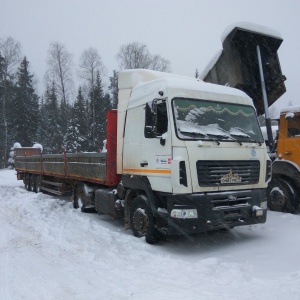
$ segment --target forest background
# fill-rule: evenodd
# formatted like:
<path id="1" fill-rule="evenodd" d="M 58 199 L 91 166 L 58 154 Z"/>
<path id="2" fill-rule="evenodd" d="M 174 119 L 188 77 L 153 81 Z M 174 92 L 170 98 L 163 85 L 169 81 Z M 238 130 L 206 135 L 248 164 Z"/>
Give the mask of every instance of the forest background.
<path id="1" fill-rule="evenodd" d="M 7 163 L 9 153 L 14 145 L 18 144 L 25 148 L 37 143 L 42 145 L 44 153 L 60 153 L 65 150 L 71 152 L 99 151 L 104 147 L 103 142 L 106 138 L 106 112 L 117 107 L 118 83 L 118 70 L 113 70 L 111 76 L 108 76 L 108 84 L 103 84 L 107 79 L 107 70 L 96 48 L 88 48 L 82 54 L 76 67 L 72 59 L 72 55 L 63 44 L 56 42 L 50 44 L 47 56 L 47 69 L 42 80 L 45 84 L 45 90 L 41 95 L 37 95 L 37 80 L 30 68 L 30 62 L 21 52 L 21 44 L 10 36 L 6 38 L 0 38 L 0 159 L 4 167 Z M 170 72 L 172 67 L 170 61 L 156 54 L 151 54 L 146 45 L 138 42 L 133 42 L 121 46 L 116 56 L 120 70 L 125 69 L 142 68 Z M 195 77 L 199 73 L 196 69 Z"/>

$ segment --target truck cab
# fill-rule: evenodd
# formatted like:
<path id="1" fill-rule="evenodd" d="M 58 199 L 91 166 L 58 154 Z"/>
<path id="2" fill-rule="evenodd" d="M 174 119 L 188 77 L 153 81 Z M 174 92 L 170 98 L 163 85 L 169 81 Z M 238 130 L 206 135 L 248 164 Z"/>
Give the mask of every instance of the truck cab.
<path id="1" fill-rule="evenodd" d="M 268 205 L 271 210 L 295 213 L 299 207 L 300 173 L 300 155 L 299 151 L 300 145 L 300 106 L 291 106 L 281 110 L 278 129 L 278 133 L 276 141 L 277 148 L 275 148 L 271 156 L 275 157 L 272 168 L 273 176 L 268 188 Z"/>
<path id="2" fill-rule="evenodd" d="M 245 93 L 235 89 L 203 82 L 192 78 L 146 70 L 127 70 L 119 73 L 118 139 L 117 168 L 122 176 L 122 187 L 126 190 L 125 203 L 125 222 L 139 234 L 138 229 L 142 229 L 146 220 L 133 207 L 132 203 L 137 196 L 141 195 L 147 210 L 152 212 L 151 221 L 155 229 L 162 233 L 193 233 L 222 228 L 231 228 L 235 226 L 265 222 L 267 202 L 265 191 L 271 176 L 271 165 L 252 101 Z M 131 219 L 136 214 L 137 223 Z M 131 208 L 126 214 L 126 206 Z"/>

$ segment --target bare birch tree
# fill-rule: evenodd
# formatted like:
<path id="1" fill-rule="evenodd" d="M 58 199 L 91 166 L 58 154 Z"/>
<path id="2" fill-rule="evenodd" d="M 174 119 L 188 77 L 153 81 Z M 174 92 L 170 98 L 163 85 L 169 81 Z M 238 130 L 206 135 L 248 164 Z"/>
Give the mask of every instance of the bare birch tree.
<path id="1" fill-rule="evenodd" d="M 67 50 L 64 45 L 63 45 L 58 42 L 54 42 L 56 43 L 51 43 L 49 48 L 47 61 L 48 67 L 45 77 L 47 83 L 54 83 L 57 90 L 58 95 L 61 97 L 61 101 L 67 105 L 69 96 L 73 90 L 72 68 L 73 68 L 72 56 Z"/>
<path id="2" fill-rule="evenodd" d="M 171 70 L 171 65 L 169 60 L 162 58 L 159 54 L 153 55 L 151 54 L 146 45 L 138 42 L 131 42 L 133 43 L 126 44 L 121 46 L 119 51 L 116 56 L 118 62 L 121 69 L 134 69 L 138 68 L 149 69 L 168 72 Z"/>
<path id="3" fill-rule="evenodd" d="M 80 68 L 78 72 L 79 77 L 87 81 L 87 82 L 90 87 L 94 86 L 98 70 L 102 76 L 105 72 L 105 68 L 102 62 L 102 60 L 97 50 L 97 49 L 91 47 L 83 52 L 80 58 L 79 65 Z"/>
<path id="4" fill-rule="evenodd" d="M 0 52 L 2 56 L 4 59 L 4 75 L 6 79 L 13 74 L 16 69 L 16 66 L 19 65 L 21 57 L 21 47 L 20 43 L 15 41 L 12 37 L 9 37 L 4 40 L 0 40 Z"/>

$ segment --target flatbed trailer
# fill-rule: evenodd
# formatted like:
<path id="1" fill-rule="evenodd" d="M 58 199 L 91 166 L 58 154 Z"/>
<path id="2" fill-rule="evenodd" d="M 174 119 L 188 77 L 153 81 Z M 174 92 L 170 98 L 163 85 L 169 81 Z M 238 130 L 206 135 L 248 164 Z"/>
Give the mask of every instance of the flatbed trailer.
<path id="1" fill-rule="evenodd" d="M 27 189 L 33 191 L 38 191 L 42 190 L 54 193 L 54 194 L 63 195 L 75 189 L 77 184 L 84 183 L 107 186 L 116 186 L 120 180 L 120 176 L 116 172 L 116 144 L 117 134 L 116 130 L 117 114 L 117 110 L 112 110 L 107 113 L 107 130 L 109 133 L 107 136 L 107 151 L 103 152 L 71 153 L 64 152 L 59 154 L 42 154 L 41 148 L 19 148 L 15 149 L 15 161 L 18 179 L 22 179 Z"/>

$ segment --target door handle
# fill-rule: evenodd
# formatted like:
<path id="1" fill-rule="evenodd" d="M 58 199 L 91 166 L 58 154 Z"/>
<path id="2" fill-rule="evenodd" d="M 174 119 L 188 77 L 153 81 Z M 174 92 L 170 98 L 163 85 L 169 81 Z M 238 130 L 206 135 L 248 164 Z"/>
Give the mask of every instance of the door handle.
<path id="1" fill-rule="evenodd" d="M 140 165 L 142 167 L 148 166 L 148 162 L 141 162 Z"/>
<path id="2" fill-rule="evenodd" d="M 294 153 L 292 152 L 287 152 L 289 151 L 285 152 L 285 155 L 290 155 Z"/>

